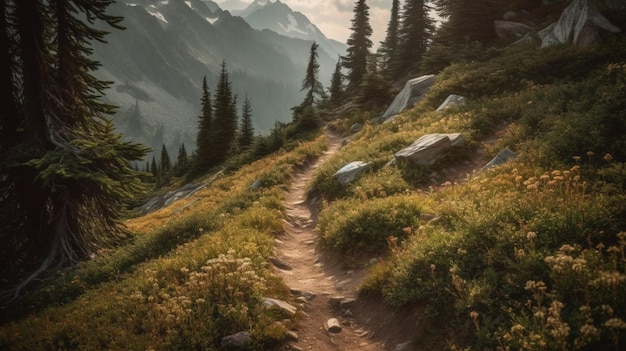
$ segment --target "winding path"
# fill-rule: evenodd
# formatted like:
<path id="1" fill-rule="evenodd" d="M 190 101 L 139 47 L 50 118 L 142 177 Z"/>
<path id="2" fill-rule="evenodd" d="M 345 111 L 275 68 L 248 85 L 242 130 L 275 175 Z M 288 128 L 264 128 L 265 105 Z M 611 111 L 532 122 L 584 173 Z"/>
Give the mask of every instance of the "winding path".
<path id="1" fill-rule="evenodd" d="M 297 341 L 292 341 L 282 346 L 281 350 L 362 350 L 369 351 L 394 349 L 398 342 L 406 342 L 411 336 L 403 333 L 403 328 L 395 329 L 395 312 L 391 311 L 380 302 L 357 299 L 356 288 L 368 271 L 365 267 L 348 270 L 341 264 L 339 259 L 332 254 L 318 249 L 319 233 L 316 229 L 317 213 L 321 199 L 307 197 L 308 186 L 317 169 L 322 164 L 340 148 L 341 136 L 328 132 L 329 148 L 319 159 L 300 170 L 296 175 L 285 196 L 286 212 L 287 218 L 284 224 L 284 233 L 276 239 L 276 256 L 284 269 L 274 268 L 275 274 L 281 277 L 292 292 L 303 304 L 305 315 L 299 324 Z M 337 318 L 342 328 L 340 332 L 329 332 L 326 322 L 331 318 Z M 388 333 L 390 328 L 400 333 Z M 378 331 L 387 329 L 382 334 Z M 394 340 L 402 337 L 405 340 Z"/>

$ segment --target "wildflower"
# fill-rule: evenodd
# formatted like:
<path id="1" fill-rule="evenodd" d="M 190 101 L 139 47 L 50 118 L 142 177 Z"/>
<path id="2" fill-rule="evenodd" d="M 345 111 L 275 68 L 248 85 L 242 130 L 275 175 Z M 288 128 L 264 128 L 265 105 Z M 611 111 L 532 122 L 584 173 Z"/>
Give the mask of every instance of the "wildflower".
<path id="1" fill-rule="evenodd" d="M 605 326 L 612 329 L 626 329 L 626 323 L 620 318 L 613 318 L 608 320 L 604 323 L 604 327 Z"/>
<path id="2" fill-rule="evenodd" d="M 589 151 L 585 154 L 589 157 L 591 157 L 595 154 L 594 153 L 593 151 Z"/>
<path id="3" fill-rule="evenodd" d="M 603 158 L 606 162 L 610 163 L 613 159 L 612 155 L 610 153 L 606 153 L 608 154 L 605 154 Z"/>
<path id="4" fill-rule="evenodd" d="M 578 163 L 581 159 L 581 157 L 579 156 L 573 156 L 573 159 Z"/>
<path id="5" fill-rule="evenodd" d="M 475 320 L 478 318 L 479 314 L 477 311 L 473 311 L 470 313 L 470 317 Z"/>
<path id="6" fill-rule="evenodd" d="M 535 232 L 531 231 L 529 231 L 526 236 L 529 241 L 533 241 L 537 236 L 537 234 Z"/>

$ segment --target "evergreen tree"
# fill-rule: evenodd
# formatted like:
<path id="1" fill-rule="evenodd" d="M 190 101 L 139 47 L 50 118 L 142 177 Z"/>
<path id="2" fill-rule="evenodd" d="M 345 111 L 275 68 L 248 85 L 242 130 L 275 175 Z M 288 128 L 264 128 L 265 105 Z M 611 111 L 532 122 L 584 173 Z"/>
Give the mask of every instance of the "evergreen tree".
<path id="1" fill-rule="evenodd" d="M 153 155 L 152 161 L 150 165 L 150 171 L 153 177 L 153 179 L 154 183 L 158 185 L 160 183 L 159 180 L 159 168 L 156 161 L 156 157 L 154 156 Z"/>
<path id="2" fill-rule="evenodd" d="M 368 65 L 369 66 L 368 71 L 359 89 L 357 97 L 360 106 L 368 110 L 377 110 L 389 104 L 393 98 L 390 92 L 391 90 L 391 85 L 379 71 L 378 66 L 378 55 L 371 55 Z"/>
<path id="3" fill-rule="evenodd" d="M 354 12 L 354 16 L 351 27 L 352 33 L 347 41 L 348 48 L 346 56 L 342 57 L 343 66 L 348 70 L 347 78 L 348 82 L 347 91 L 353 90 L 359 87 L 367 71 L 367 58 L 370 52 L 369 51 L 373 44 L 370 38 L 373 32 L 369 22 L 369 7 L 364 0 L 358 0 L 355 5 Z"/>
<path id="4" fill-rule="evenodd" d="M 214 150 L 215 159 L 216 163 L 221 163 L 226 159 L 235 141 L 237 126 L 237 117 L 235 105 L 236 103 L 236 97 L 233 96 L 231 84 L 229 80 L 229 76 L 225 60 L 223 62 L 214 100 L 214 111 L 212 127 L 215 137 Z"/>
<path id="5" fill-rule="evenodd" d="M 301 91 L 307 90 L 305 99 L 301 106 L 303 108 L 309 106 L 313 106 L 316 101 L 316 97 L 320 98 L 324 93 L 324 89 L 318 78 L 319 71 L 318 54 L 317 50 L 319 46 L 315 41 L 310 48 L 310 55 L 305 77 L 303 80 Z"/>
<path id="6" fill-rule="evenodd" d="M 419 65 L 423 55 L 427 52 L 429 41 L 434 31 L 434 27 L 432 19 L 428 15 L 429 8 L 424 0 L 407 0 L 404 5 L 401 24 L 399 32 L 400 38 L 400 42 L 398 50 L 398 57 L 397 66 L 394 68 L 392 76 L 397 77 L 403 74 L 406 74 L 416 69 Z"/>
<path id="7" fill-rule="evenodd" d="M 196 137 L 196 143 L 197 147 L 195 160 L 196 172 L 199 173 L 205 172 L 216 164 L 215 156 L 217 152 L 214 150 L 215 134 L 212 128 L 213 128 L 213 110 L 210 93 L 205 75 L 203 79 L 201 102 L 202 112 L 198 119 L 198 131 Z"/>
<path id="8" fill-rule="evenodd" d="M 252 110 L 250 100 L 246 95 L 243 106 L 242 111 L 241 126 L 238 137 L 238 144 L 241 149 L 246 150 L 250 148 L 254 139 L 254 129 L 252 121 Z"/>
<path id="9" fill-rule="evenodd" d="M 171 174 L 172 170 L 171 163 L 171 159 L 168 152 L 166 147 L 164 143 L 162 146 L 161 152 L 160 163 L 160 171 L 161 179 L 164 184 L 170 181 L 171 179 Z"/>
<path id="10" fill-rule="evenodd" d="M 96 40 L 102 41 L 106 32 L 89 27 L 96 22 L 103 22 L 117 29 L 122 18 L 106 15 L 106 9 L 114 1 L 105 0 L 93 2 L 73 0 L 23 0 L 19 1 L 2 1 L 0 27 L 1 63 L 0 76 L 3 98 L 0 108 L 0 185 L 1 241 L 12 250 L 0 249 L 0 256 L 6 272 L 30 272 L 16 288 L 16 292 L 52 266 L 81 259 L 101 245 L 110 244 L 125 231 L 119 222 L 123 208 L 140 188 L 140 176 L 132 169 L 131 161 L 143 158 L 148 149 L 137 144 L 122 142 L 108 116 L 113 113 L 113 107 L 98 100 L 109 84 L 95 78 L 91 73 L 100 65 L 90 58 L 92 50 L 88 44 Z"/>
<path id="11" fill-rule="evenodd" d="M 440 16 L 447 19 L 443 24 L 437 35 L 439 42 L 444 45 L 457 46 L 473 42 L 478 42 L 482 44 L 487 44 L 492 42 L 497 37 L 492 22 L 498 18 L 498 13 L 508 4 L 498 0 L 479 0 L 470 2 L 462 0 L 434 0 L 434 3 Z"/>
<path id="12" fill-rule="evenodd" d="M 394 79 L 393 75 L 397 69 L 398 52 L 400 36 L 399 38 L 400 15 L 399 11 L 400 9 L 399 0 L 393 0 L 389 23 L 388 25 L 385 40 L 379 44 L 381 44 L 378 51 L 382 55 L 383 61 L 383 74 L 389 78 Z"/>
<path id="13" fill-rule="evenodd" d="M 143 131 L 142 122 L 142 118 L 139 106 L 138 100 L 136 100 L 135 104 L 130 112 L 130 114 L 127 123 L 126 122 L 125 134 L 129 136 L 138 137 L 142 135 Z"/>
<path id="14" fill-rule="evenodd" d="M 341 58 L 339 58 L 335 67 L 335 69 L 331 78 L 331 84 L 329 88 L 330 97 L 329 102 L 330 107 L 336 107 L 341 104 L 341 100 L 344 94 L 343 77 L 341 70 L 342 65 Z"/>
<path id="15" fill-rule="evenodd" d="M 179 148 L 178 155 L 176 163 L 174 167 L 174 175 L 178 177 L 182 176 L 187 173 L 188 169 L 188 155 L 184 144 L 185 143 L 181 144 Z"/>

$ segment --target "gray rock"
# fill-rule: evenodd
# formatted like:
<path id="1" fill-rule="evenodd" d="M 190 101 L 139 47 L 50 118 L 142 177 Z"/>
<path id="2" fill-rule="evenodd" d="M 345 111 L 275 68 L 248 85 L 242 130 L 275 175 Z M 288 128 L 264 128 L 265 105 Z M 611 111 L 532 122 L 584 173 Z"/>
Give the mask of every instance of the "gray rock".
<path id="1" fill-rule="evenodd" d="M 408 351 L 412 350 L 411 345 L 412 347 L 412 343 L 411 341 L 400 344 L 398 344 L 394 349 L 394 351 Z"/>
<path id="2" fill-rule="evenodd" d="M 363 126 L 363 124 L 359 123 L 354 123 L 350 128 L 350 134 L 353 134 L 358 132 L 362 130 Z"/>
<path id="3" fill-rule="evenodd" d="M 330 318 L 326 323 L 325 327 L 327 331 L 331 332 L 332 333 L 338 333 L 342 331 L 342 328 L 338 319 L 334 318 Z"/>
<path id="4" fill-rule="evenodd" d="M 291 270 L 294 268 L 290 266 L 290 265 L 278 258 L 273 256 L 268 258 L 268 262 L 275 266 L 276 267 L 282 270 Z"/>
<path id="5" fill-rule="evenodd" d="M 397 152 L 394 156 L 399 161 L 403 161 L 419 165 L 432 165 L 449 149 L 453 147 L 459 147 L 463 146 L 465 142 L 464 139 L 460 133 L 454 133 L 452 134 L 428 134 L 421 137 L 408 147 Z"/>
<path id="6" fill-rule="evenodd" d="M 353 181 L 359 177 L 362 172 L 366 171 L 370 167 L 369 163 L 361 161 L 354 161 L 347 164 L 337 171 L 332 177 L 341 184 L 345 185 Z"/>
<path id="7" fill-rule="evenodd" d="M 354 298 L 346 298 L 342 300 L 341 300 L 339 305 L 340 309 L 348 309 L 353 307 L 356 305 L 356 301 L 358 301 Z"/>
<path id="8" fill-rule="evenodd" d="M 456 106 L 464 105 L 465 103 L 465 97 L 458 95 L 454 94 L 450 94 L 444 101 L 436 110 L 437 112 L 441 112 L 449 108 Z"/>
<path id="9" fill-rule="evenodd" d="M 221 348 L 229 348 L 234 349 L 243 348 L 251 342 L 251 337 L 250 333 L 246 331 L 242 331 L 222 338 L 221 343 Z"/>
<path id="10" fill-rule="evenodd" d="M 614 33 L 621 32 L 621 29 L 609 22 L 607 18 L 603 16 L 595 5 L 593 1 L 589 0 L 574 0 L 563 12 L 559 20 L 537 33 L 541 39 L 541 47 L 547 47 L 559 44 L 571 44 L 583 46 L 587 46 L 596 40 L 599 36 L 599 28 Z"/>
<path id="11" fill-rule="evenodd" d="M 265 307 L 266 308 L 271 309 L 269 308 L 274 308 L 279 309 L 286 312 L 287 313 L 291 316 L 295 315 L 297 311 L 296 307 L 284 301 L 276 299 L 270 298 L 263 298 L 263 303 Z"/>
<path id="12" fill-rule="evenodd" d="M 328 301 L 332 308 L 334 308 L 339 309 L 340 307 L 341 301 L 342 301 L 346 298 L 342 296 L 336 296 L 334 297 L 329 297 Z"/>
<path id="13" fill-rule="evenodd" d="M 411 107 L 422 99 L 423 96 L 428 92 L 435 81 L 435 75 L 426 75 L 408 80 L 405 84 L 404 88 L 397 95 L 393 101 L 381 117 L 384 120 L 401 112 Z"/>
<path id="14" fill-rule="evenodd" d="M 490 162 L 482 168 L 480 169 L 480 173 L 481 172 L 488 169 L 505 163 L 512 159 L 513 159 L 518 155 L 506 147 L 505 149 L 501 150 Z"/>
<path id="15" fill-rule="evenodd" d="M 287 331 L 285 335 L 286 340 L 291 341 L 295 341 L 295 342 L 299 341 L 299 337 L 297 333 L 293 331 Z"/>

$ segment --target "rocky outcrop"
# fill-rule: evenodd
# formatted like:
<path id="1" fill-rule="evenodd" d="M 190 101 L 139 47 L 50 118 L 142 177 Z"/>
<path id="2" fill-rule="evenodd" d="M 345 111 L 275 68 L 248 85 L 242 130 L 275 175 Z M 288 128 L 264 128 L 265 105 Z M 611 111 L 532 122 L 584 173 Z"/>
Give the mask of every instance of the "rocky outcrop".
<path id="1" fill-rule="evenodd" d="M 432 165 L 446 152 L 453 147 L 461 147 L 466 143 L 463 137 L 460 133 L 444 134 L 434 133 L 436 134 L 428 134 L 423 136 L 418 139 L 408 147 L 399 151 L 394 155 L 397 160 L 424 166 Z"/>
<path id="2" fill-rule="evenodd" d="M 501 150 L 491 161 L 480 170 L 481 172 L 488 169 L 505 163 L 512 159 L 513 159 L 518 155 L 506 147 L 505 149 Z"/>
<path id="3" fill-rule="evenodd" d="M 403 111 L 411 107 L 421 100 L 424 95 L 428 92 L 435 81 L 435 75 L 424 75 L 419 77 L 408 80 L 405 84 L 404 88 L 400 91 L 384 113 L 379 117 L 372 120 L 371 123 L 382 123 L 387 119 L 398 114 Z"/>
<path id="4" fill-rule="evenodd" d="M 559 20 L 538 33 L 541 40 L 541 47 L 546 47 L 558 44 L 571 44 L 583 46 L 589 45 L 598 38 L 600 29 L 608 31 L 612 33 L 619 33 L 621 29 L 610 23 L 608 19 L 602 15 L 592 0 L 574 0 L 563 12 Z"/>
<path id="5" fill-rule="evenodd" d="M 340 184 L 345 185 L 355 180 L 365 171 L 370 167 L 369 163 L 361 161 L 354 161 L 347 164 L 340 169 L 333 175 L 333 179 L 340 183 Z"/>
<path id="6" fill-rule="evenodd" d="M 439 112 L 445 111 L 446 109 L 457 106 L 464 105 L 465 103 L 465 97 L 455 94 L 450 94 L 444 101 L 437 109 L 436 111 Z"/>

